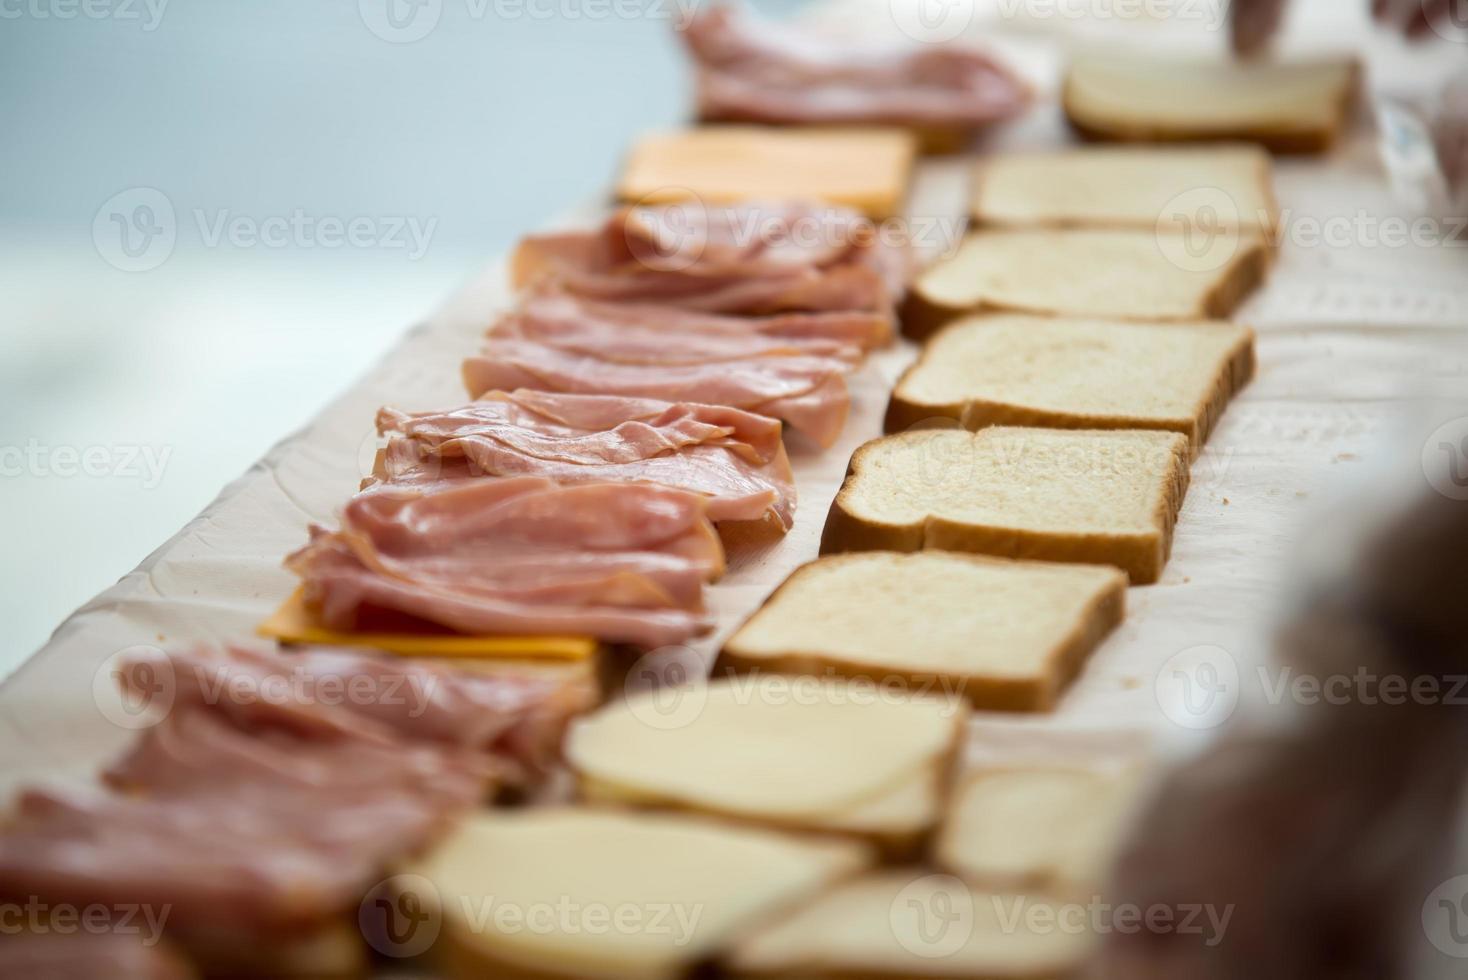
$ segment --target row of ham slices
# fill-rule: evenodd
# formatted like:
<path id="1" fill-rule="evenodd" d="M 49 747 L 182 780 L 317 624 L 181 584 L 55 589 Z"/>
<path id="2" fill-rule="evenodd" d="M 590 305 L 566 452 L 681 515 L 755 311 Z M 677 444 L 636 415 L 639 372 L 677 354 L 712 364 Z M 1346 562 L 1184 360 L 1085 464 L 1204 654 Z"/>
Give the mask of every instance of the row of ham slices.
<path id="1" fill-rule="evenodd" d="M 0 901 L 26 901 L 42 895 L 51 907 L 146 908 L 167 916 L 167 935 L 200 966 L 232 975 L 266 975 L 285 969 L 292 944 L 309 942 L 354 909 L 390 863 L 424 848 L 495 789 L 533 790 L 557 759 L 563 729 L 594 700 L 591 685 L 538 675 L 488 674 L 330 650 L 307 650 L 293 655 L 229 649 L 221 655 L 199 652 L 145 655 L 123 664 L 117 675 L 132 697 L 168 696 L 167 713 L 104 772 L 105 790 L 23 792 L 0 842 Z M 130 953 L 139 965 L 174 965 L 172 958 Z M 41 941 L 32 956 L 61 955 Z"/>
<path id="2" fill-rule="evenodd" d="M 824 448 L 836 440 L 848 412 L 847 375 L 893 335 L 893 312 L 907 276 L 906 249 L 886 243 L 860 214 L 819 205 L 765 202 L 710 208 L 697 203 L 621 209 L 597 229 L 527 238 L 515 256 L 513 275 L 522 297 L 462 367 L 471 402 L 429 413 L 383 408 L 376 422 L 386 442 L 370 480 L 344 508 L 336 529 L 311 528 L 309 543 L 287 559 L 319 624 L 345 633 L 395 631 L 481 635 L 576 634 L 645 648 L 681 642 L 708 629 L 702 588 L 722 572 L 726 558 L 714 522 L 761 522 L 788 531 L 797 503 L 783 427 Z M 314 648 L 283 654 L 234 649 L 138 657 L 118 673 L 133 699 L 167 692 L 167 712 L 106 770 L 102 788 L 23 792 L 0 836 L 0 901 L 82 909 L 166 911 L 166 943 L 151 946 L 122 921 L 103 932 L 6 936 L 0 977 L 183 980 L 196 974 L 333 976 L 365 967 L 355 911 L 369 906 L 373 883 L 494 793 L 535 794 L 557 766 L 565 723 L 595 700 L 589 681 L 518 669 L 489 671 Z M 977 55 L 934 48 L 900 56 L 844 52 L 759 35 L 724 9 L 697 14 L 684 36 L 698 63 L 704 116 L 778 122 L 981 123 L 1013 112 L 1024 93 L 1003 71 Z"/>
<path id="3" fill-rule="evenodd" d="M 484 347 L 462 365 L 472 402 L 440 411 L 380 410 L 376 424 L 387 442 L 363 491 L 343 510 L 338 529 L 313 528 L 311 542 L 286 562 L 302 578 L 305 603 L 322 625 L 338 631 L 445 631 L 470 635 L 572 634 L 647 648 L 680 643 L 709 630 L 701 588 L 723 570 L 722 548 L 712 523 L 756 521 L 786 532 L 794 519 L 797 496 L 783 438 L 785 425 L 821 447 L 838 438 L 850 404 L 845 379 L 873 349 L 889 342 L 905 260 L 855 212 L 815 205 L 758 203 L 710 208 L 695 203 L 621 209 L 598 229 L 528 238 L 517 253 L 516 276 L 525 288 L 519 303 L 489 329 Z"/>

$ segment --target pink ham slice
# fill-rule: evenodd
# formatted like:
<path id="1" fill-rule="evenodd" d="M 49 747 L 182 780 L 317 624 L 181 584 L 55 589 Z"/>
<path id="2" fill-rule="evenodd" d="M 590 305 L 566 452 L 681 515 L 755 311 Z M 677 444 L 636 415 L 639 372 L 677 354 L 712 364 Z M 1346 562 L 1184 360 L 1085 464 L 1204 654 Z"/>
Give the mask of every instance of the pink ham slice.
<path id="1" fill-rule="evenodd" d="M 694 202 L 621 208 L 600 229 L 524 238 L 514 258 L 515 285 L 550 284 L 563 292 L 593 301 L 648 304 L 712 313 L 759 315 L 793 311 L 876 313 L 890 318 L 895 301 L 900 298 L 907 271 L 907 250 L 885 240 L 866 218 L 849 209 L 795 202 L 756 202 L 710 207 Z"/>
<path id="2" fill-rule="evenodd" d="M 378 414 L 379 433 L 398 432 L 383 454 L 379 475 L 385 482 L 400 485 L 453 476 L 546 476 L 563 483 L 619 481 L 657 483 L 708 496 L 708 517 L 714 521 L 759 521 L 771 516 L 786 531 L 794 515 L 795 489 L 777 421 L 732 408 L 621 397 L 518 391 L 488 395 L 485 399 L 448 412 L 407 414 L 387 407 Z"/>
<path id="3" fill-rule="evenodd" d="M 743 359 L 753 356 L 802 354 L 832 358 L 856 364 L 867 351 L 886 344 L 893 334 L 890 316 L 860 311 L 793 314 L 751 318 L 702 313 L 649 304 L 614 304 L 593 302 L 562 293 L 542 292 L 530 295 L 518 309 L 501 319 L 490 331 L 495 336 L 530 340 L 576 354 L 594 354 L 616 362 L 677 364 Z"/>
<path id="4" fill-rule="evenodd" d="M 681 642 L 710 627 L 702 611 L 702 584 L 723 571 L 723 548 L 706 515 L 706 500 L 697 494 L 650 484 L 596 482 L 564 487 L 540 476 L 492 480 L 445 480 L 427 485 L 374 487 L 357 495 L 343 511 L 340 531 L 314 528 L 311 544 L 287 558 L 287 565 L 302 576 L 307 602 L 330 629 L 353 630 L 376 610 L 406 615 L 463 634 L 573 634 L 650 647 Z"/>
<path id="5" fill-rule="evenodd" d="M 308 648 L 291 654 L 234 647 L 215 654 L 201 650 L 138 655 L 119 672 L 118 681 L 133 699 L 144 701 L 163 688 L 174 704 L 207 705 L 244 730 L 284 730 L 306 737 L 355 736 L 377 742 L 392 738 L 475 750 L 483 754 L 498 787 L 525 791 L 541 781 L 557 760 L 563 731 L 571 718 L 595 701 L 595 693 L 586 681 L 522 671 L 487 673 L 455 669 L 428 661 L 365 654 L 329 648 Z"/>
<path id="6" fill-rule="evenodd" d="M 24 791 L 0 839 L 0 899 L 34 895 L 51 904 L 139 905 L 168 910 L 168 935 L 206 962 L 249 955 L 254 945 L 303 942 L 344 917 L 393 861 L 427 847 L 459 817 L 481 803 L 504 761 L 528 772 L 541 750 L 506 742 L 529 722 L 530 699 L 554 714 L 551 695 L 522 683 L 340 653 L 288 657 L 234 651 L 217 658 L 200 652 L 133 660 L 119 672 L 128 690 L 166 699 L 167 712 L 104 775 L 116 792 Z M 418 681 L 419 700 L 398 704 L 410 676 Z"/>
<path id="7" fill-rule="evenodd" d="M 66 923 L 68 932 L 36 932 L 5 935 L 0 962 L 0 980 L 160 980 L 192 980 L 197 974 L 170 949 L 156 942 L 157 937 L 150 934 L 152 926 L 139 915 L 127 913 L 125 922 L 119 917 L 116 932 L 72 931 L 72 923 Z"/>
<path id="8" fill-rule="evenodd" d="M 836 359 L 803 355 L 756 357 L 689 364 L 645 364 L 610 361 L 596 355 L 573 353 L 532 341 L 491 336 L 480 355 L 464 360 L 463 377 L 471 396 L 477 398 L 493 391 L 527 389 L 574 394 L 595 394 L 724 405 L 782 420 L 821 446 L 830 446 L 838 437 L 849 410 L 849 395 L 844 378 L 847 365 Z"/>
<path id="9" fill-rule="evenodd" d="M 725 5 L 697 10 L 679 32 L 697 65 L 700 114 L 704 119 L 782 124 L 878 124 L 978 128 L 1016 117 L 1028 107 L 1031 97 L 1026 85 L 1006 67 L 977 51 L 954 45 L 920 45 L 909 48 L 861 48 L 743 17 Z"/>

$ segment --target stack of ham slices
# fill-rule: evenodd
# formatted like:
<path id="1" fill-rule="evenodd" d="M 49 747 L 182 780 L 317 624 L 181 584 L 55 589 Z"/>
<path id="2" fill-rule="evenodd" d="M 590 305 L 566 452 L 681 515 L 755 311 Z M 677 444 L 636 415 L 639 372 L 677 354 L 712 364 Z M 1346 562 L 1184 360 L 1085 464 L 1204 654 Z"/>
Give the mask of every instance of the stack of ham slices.
<path id="1" fill-rule="evenodd" d="M 726 6 L 708 6 L 694 12 L 680 33 L 697 67 L 699 107 L 703 120 L 782 124 L 884 124 L 951 131 L 958 135 L 1018 116 L 1030 104 L 1029 87 L 1007 68 L 980 52 L 955 45 L 922 44 L 907 48 L 873 48 L 863 51 L 833 41 L 794 31 L 780 31 Z"/>
<path id="2" fill-rule="evenodd" d="M 868 219 L 852 211 L 815 204 L 758 202 L 712 207 L 696 202 L 621 209 L 597 229 L 526 238 L 517 252 L 514 275 L 523 295 L 489 330 L 483 349 L 463 364 L 471 402 L 434 412 L 379 411 L 378 430 L 389 438 L 363 491 L 344 508 L 338 529 L 313 528 L 311 542 L 287 561 L 303 580 L 303 600 L 320 625 L 344 633 L 441 631 L 470 636 L 575 635 L 647 648 L 683 642 L 708 630 L 701 587 L 723 571 L 722 546 L 710 523 L 757 522 L 783 534 L 794 520 L 796 495 L 783 435 L 785 425 L 816 447 L 837 439 L 850 406 L 845 379 L 872 349 L 889 342 L 906 267 L 906 249 L 883 241 Z"/>
<path id="3" fill-rule="evenodd" d="M 294 655 L 231 650 L 218 657 L 199 652 L 142 657 L 123 664 L 119 678 L 134 697 L 164 698 L 168 711 L 104 775 L 110 789 L 79 792 L 33 790 L 22 794 L 0 846 L 0 901 L 42 901 L 48 906 L 167 909 L 167 934 L 199 963 L 239 975 L 285 971 L 291 954 L 327 937 L 395 859 L 420 851 L 494 790 L 533 788 L 556 758 L 568 718 L 591 704 L 590 686 L 539 676 L 492 675 L 335 651 L 307 651 Z"/>

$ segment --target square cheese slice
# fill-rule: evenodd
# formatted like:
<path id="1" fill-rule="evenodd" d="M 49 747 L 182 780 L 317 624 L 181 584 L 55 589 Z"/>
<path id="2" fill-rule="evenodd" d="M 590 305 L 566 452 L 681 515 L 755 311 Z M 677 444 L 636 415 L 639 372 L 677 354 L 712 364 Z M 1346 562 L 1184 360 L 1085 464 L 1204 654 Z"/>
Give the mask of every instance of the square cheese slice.
<path id="1" fill-rule="evenodd" d="M 624 201 L 640 204 L 666 203 L 695 197 L 709 203 L 730 203 L 746 200 L 819 200 L 856 209 L 875 219 L 891 218 L 902 208 L 917 151 L 916 139 L 909 131 L 893 128 L 710 126 L 646 136 L 633 147 L 618 185 L 618 195 Z"/>

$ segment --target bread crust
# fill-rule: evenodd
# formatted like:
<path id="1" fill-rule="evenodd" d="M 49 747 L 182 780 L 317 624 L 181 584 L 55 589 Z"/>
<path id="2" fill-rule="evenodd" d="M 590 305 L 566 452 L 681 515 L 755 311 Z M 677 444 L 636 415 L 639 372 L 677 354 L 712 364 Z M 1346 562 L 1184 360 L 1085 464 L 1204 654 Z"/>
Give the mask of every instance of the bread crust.
<path id="1" fill-rule="evenodd" d="M 1123 415 L 1086 414 L 1033 407 L 977 398 L 939 404 L 914 401 L 903 396 L 903 386 L 909 377 L 921 371 L 934 349 L 927 346 L 915 362 L 904 371 L 895 385 L 884 420 L 884 431 L 890 434 L 901 432 L 934 419 L 953 419 L 970 431 L 996 425 L 1005 425 L 1067 429 L 1135 429 L 1179 432 L 1189 438 L 1191 459 L 1196 459 L 1233 397 L 1251 381 L 1256 371 L 1255 330 L 1242 326 L 1243 332 L 1229 352 L 1224 368 L 1194 416 L 1188 419 L 1162 419 Z M 951 323 L 938 332 L 966 327 L 966 323 Z"/>
<path id="2" fill-rule="evenodd" d="M 905 669 L 895 663 L 879 666 L 861 663 L 819 651 L 793 650 L 771 657 L 742 652 L 738 644 L 743 630 L 786 590 L 820 566 L 851 559 L 856 555 L 831 555 L 800 565 L 725 642 L 715 667 L 739 673 L 762 670 L 788 674 L 828 675 L 832 674 L 880 685 L 895 677 L 919 693 L 925 690 L 959 690 L 976 710 L 1015 712 L 1047 712 L 1053 710 L 1092 652 L 1124 619 L 1127 579 L 1119 570 L 1111 583 L 1088 603 L 1077 626 L 1052 653 L 1049 670 L 1043 678 L 1006 678 Z M 997 559 L 968 553 L 948 552 L 950 558 L 987 564 Z"/>
<path id="3" fill-rule="evenodd" d="M 1157 531 L 1143 534 L 1100 534 L 1052 532 L 954 522 L 930 515 L 922 521 L 908 525 L 870 520 L 854 513 L 849 505 L 854 483 L 860 480 L 865 457 L 885 440 L 905 438 L 902 434 L 877 438 L 859 447 L 852 457 L 847 476 L 832 503 L 822 535 L 820 555 L 873 550 L 912 551 L 932 549 L 977 553 L 1002 557 L 1116 566 L 1125 571 L 1133 585 L 1156 583 L 1170 554 L 1173 533 L 1189 480 L 1187 453 L 1173 454 L 1156 515 Z"/>

